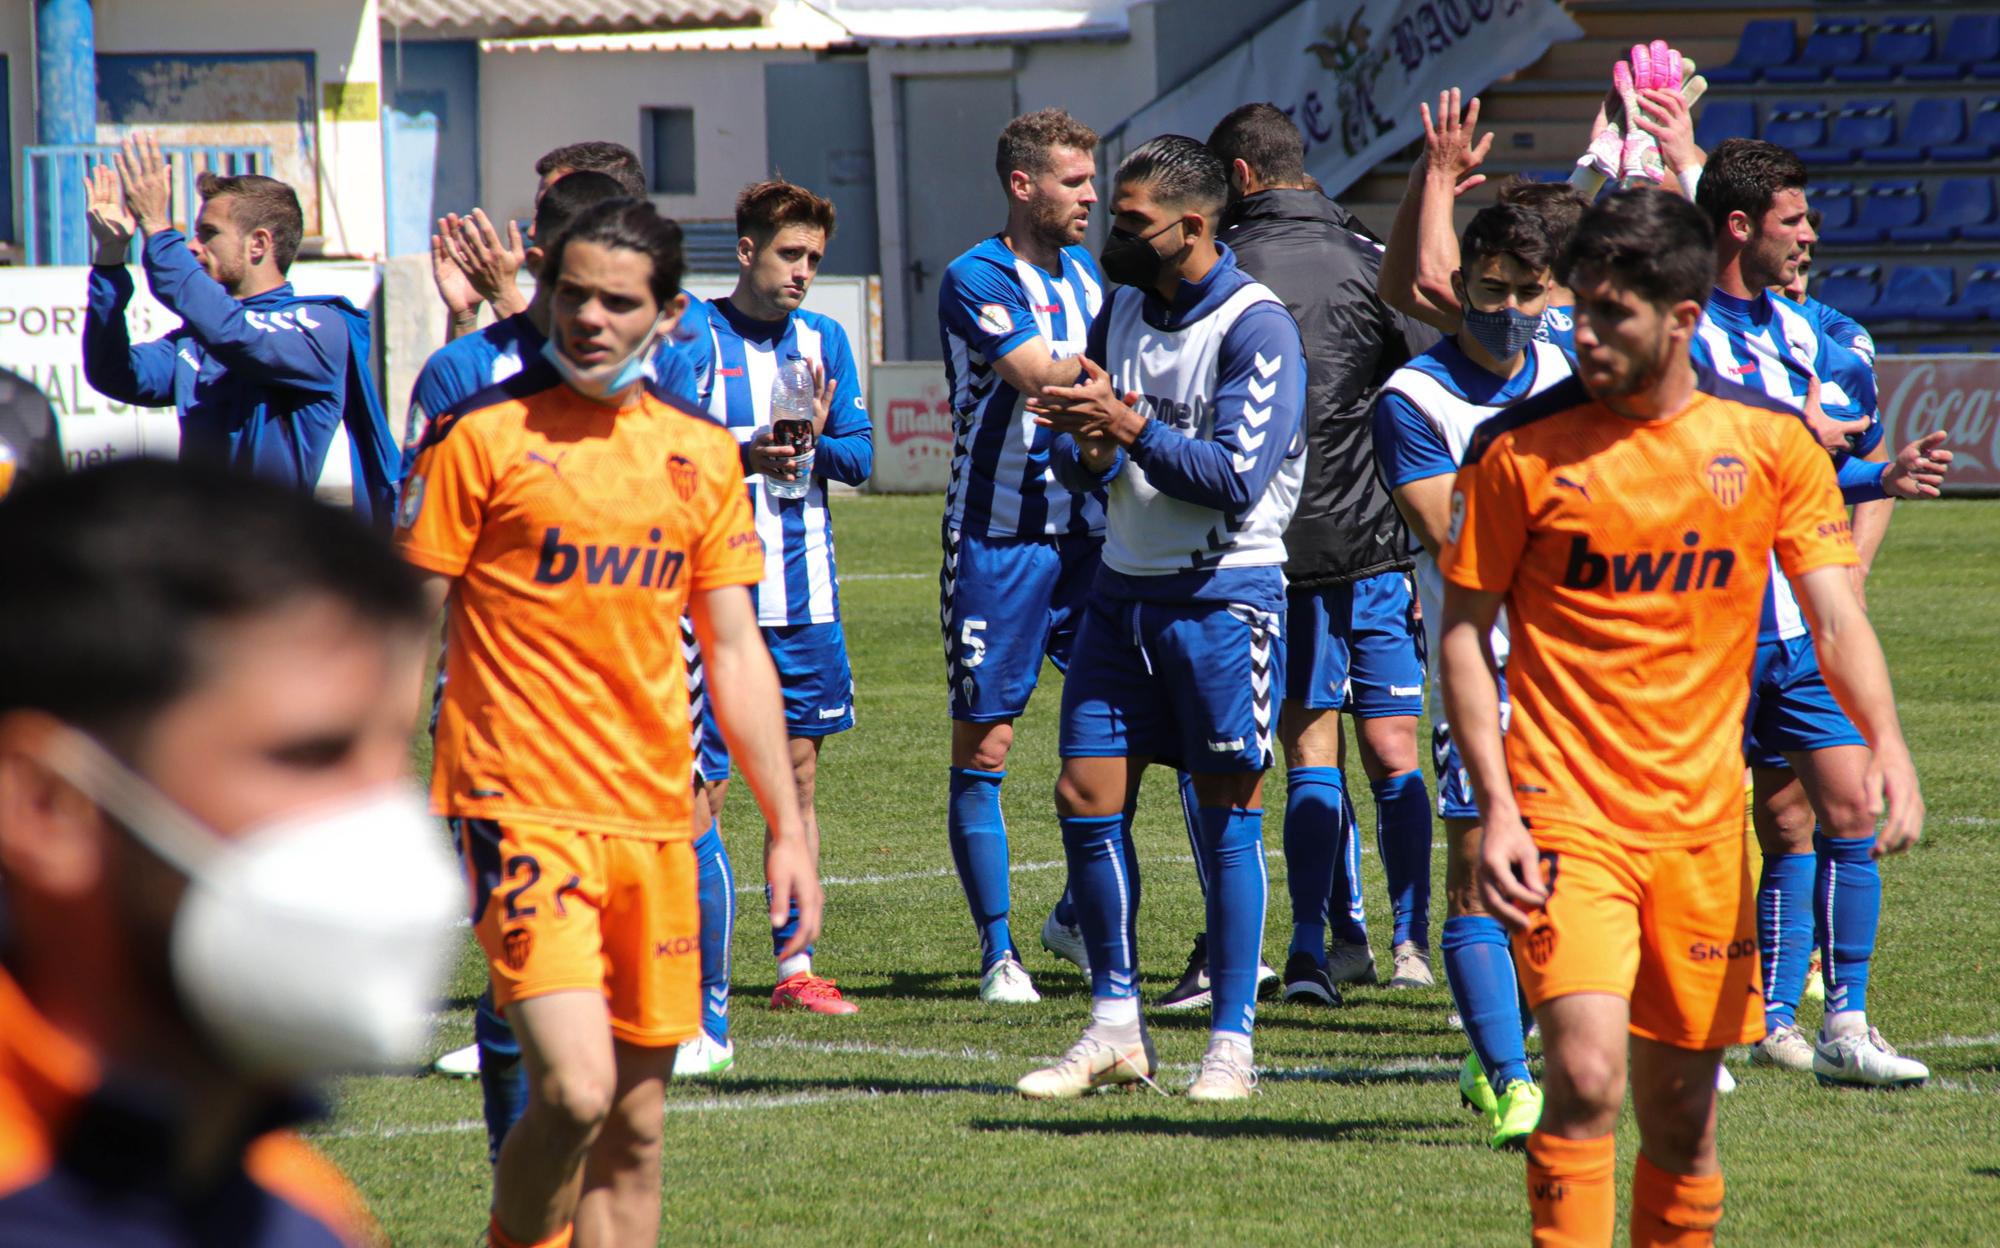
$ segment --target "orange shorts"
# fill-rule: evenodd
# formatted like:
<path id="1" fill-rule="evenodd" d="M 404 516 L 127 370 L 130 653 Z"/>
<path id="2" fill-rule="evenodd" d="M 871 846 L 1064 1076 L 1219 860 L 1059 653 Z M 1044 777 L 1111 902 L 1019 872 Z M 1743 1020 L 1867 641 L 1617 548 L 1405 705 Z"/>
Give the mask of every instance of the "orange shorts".
<path id="1" fill-rule="evenodd" d="M 601 991 L 607 1000 L 613 1034 L 618 1040 L 649 1047 L 671 1047 L 694 1037 L 700 1025 L 700 975 L 697 864 L 690 842 L 652 840 L 522 823 L 457 818 L 463 859 L 471 881 L 474 931 L 487 955 L 496 1004 L 503 1009 L 518 1000 L 573 990 Z"/>
<path id="2" fill-rule="evenodd" d="M 1573 993 L 1610 993 L 1629 1000 L 1631 1033 L 1672 1046 L 1700 1050 L 1753 1042 L 1764 1037 L 1754 886 L 1748 874 L 1743 837 L 1733 829 L 1709 845 L 1640 850 L 1599 833 L 1539 824 L 1532 828 L 1550 886 L 1548 902 L 1512 940 L 1523 989 L 1532 1005 Z"/>

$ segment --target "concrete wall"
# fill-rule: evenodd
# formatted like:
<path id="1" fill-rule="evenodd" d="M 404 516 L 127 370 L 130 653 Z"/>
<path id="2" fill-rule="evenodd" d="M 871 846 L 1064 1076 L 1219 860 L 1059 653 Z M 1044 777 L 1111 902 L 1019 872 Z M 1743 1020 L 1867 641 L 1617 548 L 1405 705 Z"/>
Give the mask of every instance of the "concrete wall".
<path id="1" fill-rule="evenodd" d="M 328 255 L 376 258 L 385 251 L 381 130 L 379 107 L 340 121 L 326 110 L 325 87 L 332 83 L 353 83 L 380 98 L 380 45 L 377 0 L 96 0 L 94 3 L 98 53 L 247 52 L 312 52 L 316 58 L 317 84 L 321 92 L 317 140 L 322 160 L 320 210 Z M 18 194 L 24 177 L 22 150 L 35 141 L 32 0 L 0 0 L 0 53 L 8 56 L 15 186 Z"/>
<path id="2" fill-rule="evenodd" d="M 876 48 L 869 51 L 879 219 L 885 344 L 902 342 L 909 316 L 931 317 L 931 308 L 909 309 L 900 275 L 909 261 L 905 244 L 903 166 L 898 141 L 903 129 L 898 110 L 897 77 L 962 73 L 1011 73 L 1015 79 L 1017 106 L 1024 112 L 1051 106 L 1061 106 L 1102 133 L 1158 95 L 1152 5 L 1139 5 L 1130 12 L 1130 35 L 1124 39 L 963 46 L 921 46 Z M 967 223 L 967 244 L 1004 219 L 1004 204 L 995 192 L 993 220 Z M 1103 236 L 1103 213 L 1094 215 L 1091 247 Z M 988 151 L 997 135 L 967 136 Z"/>
<path id="3" fill-rule="evenodd" d="M 805 52 L 495 52 L 483 53 L 480 66 L 481 126 L 481 183 L 488 214 L 524 218 L 531 215 L 537 157 L 556 146 L 587 139 L 611 140 L 641 150 L 643 108 L 681 106 L 695 110 L 696 193 L 653 197 L 661 212 L 678 219 L 729 219 L 736 195 L 745 184 L 768 176 L 764 65 L 813 59 Z"/>

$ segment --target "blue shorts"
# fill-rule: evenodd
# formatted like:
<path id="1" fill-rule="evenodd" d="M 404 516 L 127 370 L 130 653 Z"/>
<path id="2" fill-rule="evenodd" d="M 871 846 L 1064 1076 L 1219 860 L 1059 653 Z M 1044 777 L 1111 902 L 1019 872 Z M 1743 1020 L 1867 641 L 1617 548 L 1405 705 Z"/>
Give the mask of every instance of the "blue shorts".
<path id="1" fill-rule="evenodd" d="M 711 784 L 729 779 L 730 758 L 715 716 L 712 699 L 708 695 L 705 669 L 690 617 L 684 614 L 681 620 L 682 653 L 687 666 L 692 760 L 694 778 Z"/>
<path id="2" fill-rule="evenodd" d="M 995 722 L 1023 715 L 1039 677 L 1044 656 L 1066 673 L 1083 601 L 1099 567 L 1101 536 L 1021 540 L 986 538 L 946 527 L 940 583 L 940 617 L 944 632 L 951 719 L 969 722 Z"/>
<path id="3" fill-rule="evenodd" d="M 1432 751 L 1436 780 L 1436 811 L 1441 819 L 1478 820 L 1480 816 L 1469 775 L 1448 725 L 1440 715 L 1433 719 Z M 1503 673 L 1498 682 L 1500 724 L 1504 736 L 1511 718 L 1511 706 Z"/>
<path id="4" fill-rule="evenodd" d="M 788 736 L 797 737 L 821 737 L 844 731 L 854 727 L 853 682 L 841 623 L 829 623 L 763 627 L 762 632 L 774 662 L 782 688 Z"/>
<path id="5" fill-rule="evenodd" d="M 1364 719 L 1421 715 L 1425 674 L 1422 631 L 1414 617 L 1415 599 L 1406 573 L 1390 572 L 1344 584 L 1291 592 L 1288 598 L 1286 699 L 1314 710 L 1343 710 Z"/>
<path id="6" fill-rule="evenodd" d="M 1778 769 L 1790 767 L 1783 755 L 1843 746 L 1866 746 L 1866 741 L 1829 692 L 1821 674 L 1812 638 L 1809 634 L 1789 639 L 1759 642 L 1744 727 L 1744 755 L 1751 767 Z"/>
<path id="7" fill-rule="evenodd" d="M 1260 772 L 1272 766 L 1277 677 L 1286 657 L 1278 613 L 1237 604 L 1163 604 L 1092 596 L 1088 599 L 1063 692 L 1059 749 L 1062 757 L 1145 757 L 1199 773 Z"/>

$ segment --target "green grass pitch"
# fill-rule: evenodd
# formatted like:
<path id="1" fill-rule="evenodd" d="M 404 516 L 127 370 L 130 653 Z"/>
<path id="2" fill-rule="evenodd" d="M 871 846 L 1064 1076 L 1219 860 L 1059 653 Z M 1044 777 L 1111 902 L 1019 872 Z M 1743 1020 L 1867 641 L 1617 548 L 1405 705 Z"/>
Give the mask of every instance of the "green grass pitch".
<path id="1" fill-rule="evenodd" d="M 1248 1104 L 1205 1108 L 1149 1092 L 1034 1105 L 1011 1092 L 1015 1078 L 1073 1041 L 1087 1014 L 1087 985 L 1040 949 L 1035 935 L 1063 882 L 1052 804 L 1059 679 L 1051 669 L 1020 729 L 1003 796 L 1013 845 L 1016 936 L 1045 1000 L 1032 1008 L 989 1007 L 977 1001 L 977 946 L 944 839 L 947 730 L 936 606 L 938 498 L 838 500 L 846 627 L 857 680 L 858 729 L 827 744 L 819 783 L 828 920 L 817 963 L 863 1008 L 843 1020 L 768 1011 L 773 972 L 759 896 L 745 891 L 735 935 L 737 1069 L 720 1081 L 669 1088 L 663 1243 L 1271 1243 L 1381 1245 L 1525 1244 L 1528 1230 L 1521 1158 L 1488 1152 L 1454 1091 L 1464 1038 L 1448 1024 L 1448 993 L 1355 988 L 1339 1012 L 1266 1003 L 1258 1022 L 1262 1093 Z M 2000 503 L 1959 501 L 1901 507 L 1868 592 L 1930 807 L 1923 846 L 1885 866 L 1885 919 L 1869 1005 L 1890 1040 L 1932 1066 L 1931 1086 L 1902 1094 L 1841 1091 L 1732 1059 L 1742 1088 L 1721 1105 L 1727 1241 L 1832 1244 L 1994 1244 L 2000 1235 L 2000 844 L 2000 759 L 1993 708 L 2000 703 Z M 348 1080 L 315 1138 L 358 1184 L 397 1245 L 470 1245 L 484 1226 L 488 1182 L 476 1084 L 413 1076 Z M 1202 909 L 1168 772 L 1154 771 L 1138 824 L 1145 883 L 1139 943 L 1148 1000 L 1178 976 Z M 1205 1042 L 1206 1016 L 1152 1016 L 1166 1087 L 1178 1093 Z M 437 1052 L 466 1043 L 484 968 L 469 937 L 436 1039 Z M 761 824 L 739 784 L 724 821 L 742 887 L 761 883 Z M 1378 947 L 1388 927 L 1370 800 L 1359 788 L 1368 904 Z M 1273 858 L 1266 957 L 1281 956 L 1290 932 L 1281 862 Z M 1278 848 L 1282 769 L 1267 784 L 1266 847 Z M 1628 1113 L 1618 1138 L 1624 1183 L 1638 1142 Z M 1432 929 L 1443 920 L 1441 851 Z"/>

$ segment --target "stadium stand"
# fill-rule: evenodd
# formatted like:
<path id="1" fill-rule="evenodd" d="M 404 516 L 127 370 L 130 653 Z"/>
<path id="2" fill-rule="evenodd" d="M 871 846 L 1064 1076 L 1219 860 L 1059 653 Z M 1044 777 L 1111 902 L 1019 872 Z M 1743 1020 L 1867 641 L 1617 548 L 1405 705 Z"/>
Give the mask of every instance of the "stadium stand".
<path id="1" fill-rule="evenodd" d="M 1567 177 L 1612 64 L 1635 42 L 1664 36 L 1697 62 L 1711 88 L 1696 113 L 1696 141 L 1707 150 L 1729 137 L 1759 137 L 1800 151 L 1812 164 L 1811 203 L 1825 214 L 1814 294 L 1852 315 L 1895 325 L 1895 340 L 1913 351 L 1925 345 L 1965 345 L 1968 328 L 1987 327 L 1977 349 L 1992 350 L 1994 273 L 1972 280 L 2000 237 L 2000 189 L 1993 184 L 2000 153 L 2000 15 L 1992 4 L 1914 0 L 1888 5 L 1876 0 L 1780 0 L 1747 8 L 1716 0 L 1566 0 L 1586 38 L 1552 48 L 1537 64 L 1482 93 L 1481 127 L 1497 135 L 1484 171 L 1493 182 L 1512 173 L 1546 180 Z M 1339 196 L 1378 235 L 1388 231 L 1415 147 L 1386 162 Z M 1483 190 L 1461 198 L 1455 213 L 1459 228 L 1490 198 Z"/>

